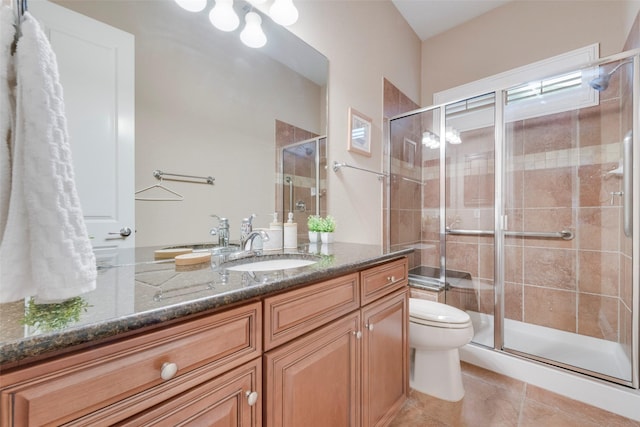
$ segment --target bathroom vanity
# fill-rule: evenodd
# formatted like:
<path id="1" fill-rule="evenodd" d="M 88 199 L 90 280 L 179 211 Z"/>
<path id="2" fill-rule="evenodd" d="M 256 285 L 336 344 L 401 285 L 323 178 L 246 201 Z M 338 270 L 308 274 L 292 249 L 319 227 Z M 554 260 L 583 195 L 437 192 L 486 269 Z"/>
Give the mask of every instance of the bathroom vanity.
<path id="1" fill-rule="evenodd" d="M 179 422 L 204 422 L 208 425 L 269 426 L 297 425 L 368 426 L 387 424 L 402 404 L 408 391 L 408 318 L 407 251 L 384 253 L 378 246 L 335 244 L 330 257 L 312 266 L 275 273 L 257 283 L 248 283 L 244 273 L 216 271 L 212 268 L 178 273 L 187 288 L 192 286 L 195 275 L 208 281 L 209 288 L 178 303 L 159 300 L 157 310 L 148 310 L 148 303 L 137 313 L 0 343 L 3 356 L 0 379 L 1 426 L 52 425 L 174 425 Z M 130 265 L 113 268 L 136 268 Z"/>

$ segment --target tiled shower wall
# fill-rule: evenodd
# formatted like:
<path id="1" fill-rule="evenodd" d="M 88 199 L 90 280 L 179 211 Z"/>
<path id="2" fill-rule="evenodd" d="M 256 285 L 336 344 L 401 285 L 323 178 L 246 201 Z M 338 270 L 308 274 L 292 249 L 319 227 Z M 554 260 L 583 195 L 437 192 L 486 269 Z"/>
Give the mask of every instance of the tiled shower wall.
<path id="1" fill-rule="evenodd" d="M 404 119 L 397 121 L 391 135 L 392 141 L 385 154 L 392 163 L 392 170 L 401 172 L 392 175 L 389 179 L 383 195 L 384 199 L 383 223 L 385 228 L 382 236 L 387 236 L 387 223 L 390 231 L 389 246 L 394 249 L 410 246 L 415 247 L 421 245 L 421 218 L 422 214 L 421 173 L 422 151 L 420 141 L 420 132 L 421 126 L 419 116 L 414 119 Z M 420 108 L 417 104 L 410 99 L 388 80 L 384 78 L 384 116 L 387 123 L 389 118 Z M 418 250 L 409 258 L 410 268 L 421 264 L 420 254 Z M 388 210 L 386 201 L 391 198 Z"/>

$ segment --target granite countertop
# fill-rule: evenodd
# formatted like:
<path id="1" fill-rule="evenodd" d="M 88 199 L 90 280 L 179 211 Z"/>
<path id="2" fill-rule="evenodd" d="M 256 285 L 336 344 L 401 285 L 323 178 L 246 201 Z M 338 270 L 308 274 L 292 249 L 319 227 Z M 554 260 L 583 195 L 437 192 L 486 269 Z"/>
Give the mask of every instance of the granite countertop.
<path id="1" fill-rule="evenodd" d="M 294 287 L 340 275 L 411 253 L 411 249 L 387 252 L 381 246 L 343 243 L 335 243 L 327 245 L 303 245 L 291 252 L 317 258 L 317 263 L 304 267 L 264 272 L 248 272 L 232 271 L 218 267 L 215 255 L 211 263 L 189 266 L 176 266 L 173 260 L 154 260 L 154 251 L 159 248 L 141 248 L 125 250 L 97 252 L 98 280 L 96 289 L 75 299 L 81 312 L 78 320 L 65 325 L 54 323 L 49 327 L 40 325 L 25 325 L 28 301 L 0 304 L 0 368 L 9 368 L 54 354 L 73 347 L 102 340 L 150 326 L 272 294 Z"/>

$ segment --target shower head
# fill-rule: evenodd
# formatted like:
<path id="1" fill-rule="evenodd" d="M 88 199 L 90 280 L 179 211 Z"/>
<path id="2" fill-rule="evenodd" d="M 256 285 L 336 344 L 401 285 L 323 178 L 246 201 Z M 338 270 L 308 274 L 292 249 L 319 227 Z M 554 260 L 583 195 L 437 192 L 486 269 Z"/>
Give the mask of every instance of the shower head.
<path id="1" fill-rule="evenodd" d="M 600 76 L 590 81 L 589 85 L 594 89 L 601 92 L 607 89 L 609 85 L 611 77 L 621 66 L 633 62 L 629 59 L 619 64 L 606 74 Z"/>

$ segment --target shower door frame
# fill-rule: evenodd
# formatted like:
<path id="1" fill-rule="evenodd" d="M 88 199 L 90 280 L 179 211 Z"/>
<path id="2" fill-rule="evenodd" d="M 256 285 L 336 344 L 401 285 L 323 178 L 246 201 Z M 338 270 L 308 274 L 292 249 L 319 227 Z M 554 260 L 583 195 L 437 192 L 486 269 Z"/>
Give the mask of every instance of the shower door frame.
<path id="1" fill-rule="evenodd" d="M 504 210 L 503 185 L 505 181 L 504 168 L 505 133 L 504 102 L 506 91 L 515 85 L 508 86 L 472 94 L 468 97 L 411 111 L 389 119 L 387 132 L 385 132 L 388 154 L 390 152 L 392 121 L 432 111 L 439 115 L 440 143 L 439 173 L 440 281 L 445 282 L 446 262 L 446 149 L 445 139 L 446 117 L 446 106 L 483 94 L 495 93 L 494 124 L 495 140 L 494 169 L 494 314 L 494 335 L 493 350 L 535 361 L 604 380 L 638 389 L 640 385 L 639 375 L 640 365 L 640 263 L 632 262 L 632 306 L 631 345 L 631 381 L 624 380 L 512 349 L 504 349 L 504 244 Z M 633 90 L 632 95 L 633 115 L 632 119 L 633 139 L 632 145 L 635 149 L 632 172 L 633 205 L 632 259 L 638 260 L 640 253 L 640 150 L 639 144 L 640 136 L 640 49 L 634 49 L 576 66 L 563 71 L 594 67 L 610 62 L 633 57 Z M 391 243 L 390 223 L 386 228 L 388 247 Z M 388 155 L 387 172 L 391 173 L 391 156 Z M 386 209 L 390 212 L 391 197 L 388 195 Z"/>
<path id="2" fill-rule="evenodd" d="M 504 279 L 505 264 L 504 247 L 504 226 L 506 215 L 503 194 L 503 185 L 506 181 L 503 155 L 506 149 L 504 110 L 504 102 L 496 102 L 495 133 L 495 203 L 494 276 L 496 283 L 494 294 L 495 298 L 494 311 L 494 349 L 503 352 L 600 379 L 638 389 L 640 385 L 640 312 L 640 268 L 637 262 L 632 263 L 632 290 L 631 377 L 630 381 L 597 372 L 510 348 L 505 348 L 504 323 L 505 306 Z M 639 182 L 640 159 L 638 143 L 640 139 L 640 49 L 634 49 L 590 62 L 564 71 L 594 67 L 613 62 L 633 58 L 632 123 L 633 134 L 632 147 L 636 148 L 636 153 L 632 155 L 633 166 L 631 179 L 633 190 L 633 208 L 632 258 L 637 260 L 640 249 L 640 193 Z M 497 100 L 505 100 L 507 87 L 495 91 Z"/>

